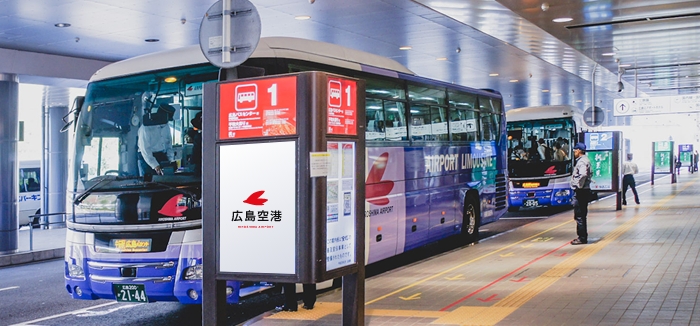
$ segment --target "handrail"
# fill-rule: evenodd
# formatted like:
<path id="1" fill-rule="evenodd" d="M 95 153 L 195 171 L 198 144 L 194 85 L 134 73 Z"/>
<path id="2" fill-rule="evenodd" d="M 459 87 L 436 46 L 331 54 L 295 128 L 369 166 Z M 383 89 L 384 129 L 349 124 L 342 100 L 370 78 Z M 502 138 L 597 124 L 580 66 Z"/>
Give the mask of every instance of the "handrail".
<path id="1" fill-rule="evenodd" d="M 62 215 L 63 217 L 62 221 L 52 222 L 44 221 L 41 218 L 38 225 L 42 227 L 45 226 L 48 228 L 51 224 L 66 224 L 66 217 L 67 213 L 49 213 L 47 214 L 36 214 L 28 216 L 29 220 L 29 251 L 33 251 L 33 232 L 34 226 L 33 222 L 34 218 L 48 216 L 53 216 Z"/>

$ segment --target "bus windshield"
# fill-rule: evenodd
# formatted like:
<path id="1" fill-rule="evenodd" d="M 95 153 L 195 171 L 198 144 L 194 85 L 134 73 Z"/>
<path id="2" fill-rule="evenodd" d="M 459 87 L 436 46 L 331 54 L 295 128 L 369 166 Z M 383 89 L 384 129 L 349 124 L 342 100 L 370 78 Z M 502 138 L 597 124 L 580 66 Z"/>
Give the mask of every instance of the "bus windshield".
<path id="1" fill-rule="evenodd" d="M 572 157 L 571 148 L 574 132 L 574 125 L 572 119 L 548 119 L 544 120 L 515 121 L 507 123 L 509 166 L 509 174 L 510 178 L 527 177 L 551 177 L 564 175 L 570 173 L 572 168 Z"/>
<path id="2" fill-rule="evenodd" d="M 174 220 L 201 219 L 199 210 L 192 209 L 198 205 L 201 183 L 201 176 L 192 158 L 195 136 L 200 132 L 191 122 L 201 109 L 203 82 L 216 80 L 218 70 L 210 65 L 117 78 L 91 83 L 76 126 L 76 144 L 71 165 L 70 178 L 76 212 L 73 222 L 80 223 L 117 224 L 170 222 Z"/>

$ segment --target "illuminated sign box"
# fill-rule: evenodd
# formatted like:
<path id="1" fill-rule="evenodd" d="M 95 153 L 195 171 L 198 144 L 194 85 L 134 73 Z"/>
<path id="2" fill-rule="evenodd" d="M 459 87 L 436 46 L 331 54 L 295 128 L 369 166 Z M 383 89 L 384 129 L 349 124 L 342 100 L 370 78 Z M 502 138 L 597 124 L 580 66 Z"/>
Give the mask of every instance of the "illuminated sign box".
<path id="1" fill-rule="evenodd" d="M 216 184 L 215 196 L 209 197 L 203 193 L 203 221 L 205 229 L 216 228 L 217 279 L 301 283 L 316 283 L 354 273 L 364 261 L 364 180 L 365 170 L 364 128 L 364 81 L 322 72 L 299 73 L 221 82 L 216 85 L 216 130 L 205 130 L 217 146 L 205 149 L 204 172 L 211 166 L 213 173 L 203 175 L 207 184 Z M 212 85 L 204 85 L 205 106 L 213 100 L 207 94 Z"/>

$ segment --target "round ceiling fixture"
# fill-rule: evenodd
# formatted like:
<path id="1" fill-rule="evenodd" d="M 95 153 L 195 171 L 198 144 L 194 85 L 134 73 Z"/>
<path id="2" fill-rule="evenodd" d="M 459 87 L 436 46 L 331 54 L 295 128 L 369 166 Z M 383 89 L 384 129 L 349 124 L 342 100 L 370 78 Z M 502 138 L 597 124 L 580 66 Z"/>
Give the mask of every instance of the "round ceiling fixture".
<path id="1" fill-rule="evenodd" d="M 68 23 L 57 23 L 53 26 L 57 27 L 62 28 L 70 27 L 72 25 Z"/>

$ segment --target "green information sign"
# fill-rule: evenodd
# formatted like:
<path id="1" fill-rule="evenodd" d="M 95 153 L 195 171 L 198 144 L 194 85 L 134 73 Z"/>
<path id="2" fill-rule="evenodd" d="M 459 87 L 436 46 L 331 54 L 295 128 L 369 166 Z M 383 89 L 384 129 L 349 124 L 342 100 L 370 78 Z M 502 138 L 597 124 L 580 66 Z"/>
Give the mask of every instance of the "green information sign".
<path id="1" fill-rule="evenodd" d="M 691 152 L 680 152 L 680 158 L 683 166 L 690 166 L 692 163 L 692 159 L 693 153 Z"/>
<path id="2" fill-rule="evenodd" d="M 654 163 L 656 172 L 657 171 L 666 171 L 670 172 L 671 170 L 671 152 L 662 152 L 656 151 L 655 154 Z"/>
<path id="3" fill-rule="evenodd" d="M 654 142 L 654 146 L 655 146 L 654 150 L 658 152 L 663 151 L 671 151 L 671 147 L 672 145 L 670 141 L 657 141 L 659 142 Z"/>
<path id="4" fill-rule="evenodd" d="M 594 152 L 587 152 L 587 155 L 591 163 L 591 168 L 592 178 L 590 186 L 592 190 L 613 190 L 612 179 L 613 172 L 612 167 L 613 163 L 612 158 L 612 151 L 596 151 Z"/>

